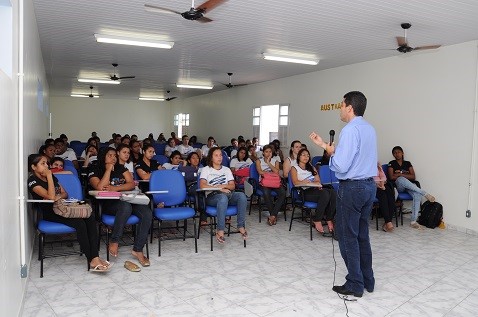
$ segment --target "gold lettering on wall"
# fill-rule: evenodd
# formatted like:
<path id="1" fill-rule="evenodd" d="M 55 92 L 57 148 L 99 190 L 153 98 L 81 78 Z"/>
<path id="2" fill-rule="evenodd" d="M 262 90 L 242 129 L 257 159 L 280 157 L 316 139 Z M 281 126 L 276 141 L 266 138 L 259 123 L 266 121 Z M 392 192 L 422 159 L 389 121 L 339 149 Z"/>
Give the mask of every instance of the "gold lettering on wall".
<path id="1" fill-rule="evenodd" d="M 320 110 L 323 111 L 339 110 L 341 106 L 341 102 L 337 103 L 331 104 L 325 104 L 321 105 Z"/>

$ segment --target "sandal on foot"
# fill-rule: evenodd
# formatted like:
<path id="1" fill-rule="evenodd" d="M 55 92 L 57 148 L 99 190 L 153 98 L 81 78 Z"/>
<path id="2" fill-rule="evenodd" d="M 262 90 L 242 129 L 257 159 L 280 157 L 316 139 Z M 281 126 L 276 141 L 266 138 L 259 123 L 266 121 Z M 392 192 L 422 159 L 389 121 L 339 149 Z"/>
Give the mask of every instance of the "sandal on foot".
<path id="1" fill-rule="evenodd" d="M 134 263 L 130 261 L 125 261 L 124 266 L 126 269 L 132 272 L 140 272 L 141 270 L 141 268 L 137 265 Z"/>
<path id="2" fill-rule="evenodd" d="M 242 231 L 244 232 L 240 232 L 240 233 L 243 238 L 243 240 L 247 240 L 248 236 L 248 234 L 246 230 Z"/>
<path id="3" fill-rule="evenodd" d="M 313 222 L 315 227 L 315 230 L 321 234 L 324 234 L 324 230 L 321 222 L 319 221 L 317 222 Z"/>
<path id="4" fill-rule="evenodd" d="M 216 234 L 216 239 L 219 244 L 224 244 L 225 242 L 224 236 L 219 236 L 221 235 Z"/>
<path id="5" fill-rule="evenodd" d="M 276 217 L 271 216 L 269 218 L 268 216 L 267 222 L 269 226 L 275 225 L 274 224 L 274 218 Z"/>
<path id="6" fill-rule="evenodd" d="M 143 255 L 143 259 L 141 259 L 133 253 L 135 251 L 132 251 L 132 254 L 138 261 L 143 267 L 149 267 L 151 265 L 149 259 Z"/>
<path id="7" fill-rule="evenodd" d="M 99 264 L 95 266 L 94 267 L 90 266 L 90 271 L 93 272 L 98 272 L 102 273 L 107 272 L 110 270 L 110 267 L 102 264 Z"/>
<path id="8" fill-rule="evenodd" d="M 118 255 L 118 247 L 119 249 L 118 243 L 110 243 L 108 247 L 109 253 L 110 256 L 117 257 Z M 115 245 L 113 248 L 112 245 Z"/>

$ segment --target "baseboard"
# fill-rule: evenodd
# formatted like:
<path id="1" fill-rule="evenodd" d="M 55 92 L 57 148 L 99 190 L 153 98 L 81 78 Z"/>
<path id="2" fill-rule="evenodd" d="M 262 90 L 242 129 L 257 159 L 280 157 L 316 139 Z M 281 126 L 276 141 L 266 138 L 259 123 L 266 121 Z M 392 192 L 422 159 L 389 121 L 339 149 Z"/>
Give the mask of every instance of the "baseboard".
<path id="1" fill-rule="evenodd" d="M 478 231 L 473 230 L 463 227 L 451 224 L 446 224 L 446 229 L 455 231 L 467 234 L 474 236 L 478 236 Z"/>

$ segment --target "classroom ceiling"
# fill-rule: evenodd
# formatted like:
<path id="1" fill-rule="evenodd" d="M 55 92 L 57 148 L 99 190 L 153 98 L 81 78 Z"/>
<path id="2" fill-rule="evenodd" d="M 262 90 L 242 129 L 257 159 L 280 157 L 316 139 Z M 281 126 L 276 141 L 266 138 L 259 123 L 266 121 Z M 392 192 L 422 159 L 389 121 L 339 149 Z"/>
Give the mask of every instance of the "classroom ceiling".
<path id="1" fill-rule="evenodd" d="M 101 94 L 103 98 L 136 99 L 140 96 L 167 96 L 166 90 L 179 99 L 212 92 L 208 90 L 177 88 L 176 83 L 185 81 L 211 83 L 215 86 L 212 91 L 228 89 L 224 84 L 229 83 L 228 72 L 233 72 L 232 84 L 250 84 L 372 60 L 401 55 L 408 56 L 393 49 L 397 47 L 396 36 L 404 36 L 400 24 L 407 21 L 413 25 L 408 32 L 408 42 L 412 47 L 437 44 L 450 45 L 478 39 L 478 0 L 363 0 L 359 1 L 331 0 L 276 1 L 270 0 L 228 0 L 205 14 L 214 21 L 207 23 L 186 20 L 179 15 L 145 11 L 144 5 L 149 4 L 183 12 L 191 7 L 191 0 L 109 0 L 87 1 L 55 0 L 33 0 L 39 30 L 41 46 L 51 96 L 68 96 L 72 93 L 90 93 L 89 84 L 77 82 L 78 77 L 107 77 L 113 74 L 113 63 L 119 63 L 117 76 L 135 75 L 135 79 L 125 80 L 119 85 L 94 84 L 93 92 Z M 166 39 L 175 43 L 171 50 L 164 49 L 96 43 L 94 33 Z M 263 60 L 261 54 L 275 51 L 316 56 L 320 61 L 317 66 L 294 64 Z M 433 54 L 432 51 L 415 52 L 406 54 Z M 196 7 L 206 1 L 198 0 Z"/>

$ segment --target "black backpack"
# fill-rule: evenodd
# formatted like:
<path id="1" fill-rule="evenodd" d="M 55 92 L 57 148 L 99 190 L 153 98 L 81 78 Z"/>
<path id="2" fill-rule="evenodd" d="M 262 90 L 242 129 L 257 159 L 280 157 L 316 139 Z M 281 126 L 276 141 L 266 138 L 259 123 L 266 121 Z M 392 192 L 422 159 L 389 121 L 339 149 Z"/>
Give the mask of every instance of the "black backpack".
<path id="1" fill-rule="evenodd" d="M 427 201 L 422 204 L 421 209 L 420 215 L 418 219 L 419 224 L 427 227 L 432 229 L 438 226 L 443 218 L 443 206 L 437 202 L 433 202 Z"/>

